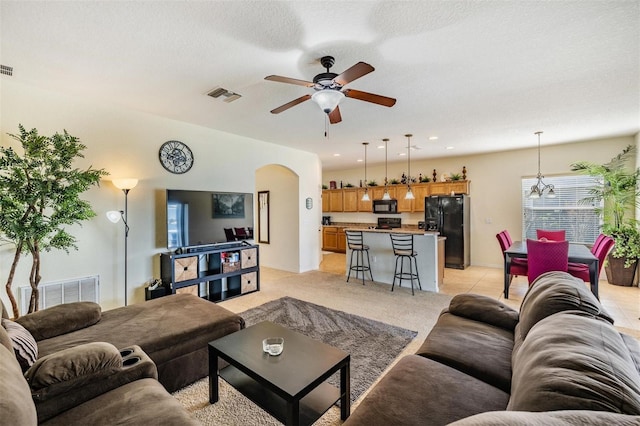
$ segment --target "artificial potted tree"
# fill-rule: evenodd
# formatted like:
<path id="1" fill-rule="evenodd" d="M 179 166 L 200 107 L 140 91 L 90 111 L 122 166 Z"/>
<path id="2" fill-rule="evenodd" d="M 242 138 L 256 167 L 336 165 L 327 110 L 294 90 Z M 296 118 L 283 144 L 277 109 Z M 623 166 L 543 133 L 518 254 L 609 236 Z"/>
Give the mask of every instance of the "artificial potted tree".
<path id="1" fill-rule="evenodd" d="M 32 263 L 29 275 L 29 282 L 32 289 L 28 313 L 38 310 L 41 257 L 41 252 L 56 249 L 68 250 L 76 247 L 76 238 L 67 231 L 69 226 L 94 217 L 95 213 L 87 201 L 81 199 L 79 195 L 98 183 L 108 173 L 102 169 L 98 170 L 89 167 L 83 171 L 73 166 L 74 160 L 83 157 L 82 151 L 87 148 L 77 139 L 66 132 L 49 136 L 39 135 L 36 129 L 27 131 L 19 124 L 19 135 L 9 135 L 19 142 L 22 149 L 21 154 L 10 147 L 0 146 L 0 222 L 0 241 L 12 244 L 15 250 L 6 285 L 6 292 L 11 302 L 14 318 L 19 316 L 17 304 L 11 288 L 19 261 L 23 252 L 31 255 Z"/>
<path id="2" fill-rule="evenodd" d="M 607 258 L 607 265 L 605 269 L 608 282 L 616 285 L 633 286 L 640 255 L 640 233 L 638 229 L 638 223 L 633 217 L 639 202 L 640 192 L 638 188 L 638 182 L 640 175 L 640 168 L 632 169 L 627 166 L 627 161 L 635 156 L 635 147 L 630 145 L 618 155 L 605 164 L 598 164 L 584 161 L 571 164 L 572 171 L 596 177 L 599 183 L 589 189 L 590 195 L 580 201 L 589 204 L 603 202 L 603 207 L 600 212 L 603 220 L 603 233 L 612 237 L 615 242 L 614 248 Z"/>

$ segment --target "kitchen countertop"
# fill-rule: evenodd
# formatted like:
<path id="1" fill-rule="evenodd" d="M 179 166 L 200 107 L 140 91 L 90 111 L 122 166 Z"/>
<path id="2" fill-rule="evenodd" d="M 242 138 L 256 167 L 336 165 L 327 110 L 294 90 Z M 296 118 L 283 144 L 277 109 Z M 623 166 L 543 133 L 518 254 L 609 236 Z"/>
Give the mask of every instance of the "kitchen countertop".
<path id="1" fill-rule="evenodd" d="M 427 231 L 415 228 L 400 228 L 382 229 L 378 229 L 366 227 L 356 227 L 352 226 L 350 227 L 345 227 L 345 230 L 354 231 L 359 231 L 375 233 L 386 233 L 409 234 L 422 235 L 429 234 L 433 234 L 438 235 L 438 232 L 432 231 Z"/>

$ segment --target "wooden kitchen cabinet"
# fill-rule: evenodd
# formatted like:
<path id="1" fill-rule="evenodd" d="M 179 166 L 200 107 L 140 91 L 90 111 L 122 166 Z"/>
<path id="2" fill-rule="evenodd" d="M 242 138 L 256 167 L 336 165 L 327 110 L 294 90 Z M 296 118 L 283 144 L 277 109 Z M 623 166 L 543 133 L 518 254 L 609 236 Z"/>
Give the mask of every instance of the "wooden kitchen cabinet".
<path id="1" fill-rule="evenodd" d="M 408 189 L 406 185 L 395 187 L 398 204 L 398 212 L 410 212 L 414 211 L 414 201 L 416 200 L 411 199 L 407 200 L 405 198 Z"/>
<path id="2" fill-rule="evenodd" d="M 370 188 L 369 191 L 368 189 L 370 200 L 368 201 L 362 201 L 362 198 L 365 192 L 365 188 L 358 188 L 357 191 L 358 212 L 372 212 L 372 201 L 371 203 L 372 196 Z"/>
<path id="3" fill-rule="evenodd" d="M 343 190 L 343 212 L 358 212 L 358 192 L 357 188 L 347 188 Z"/>
<path id="4" fill-rule="evenodd" d="M 330 210 L 330 191 L 328 190 L 322 190 L 322 212 L 329 212 Z"/>
<path id="5" fill-rule="evenodd" d="M 343 212 L 343 189 L 336 189 L 334 190 L 329 190 L 329 212 Z"/>
<path id="6" fill-rule="evenodd" d="M 422 184 L 418 184 L 412 185 L 412 190 L 415 198 L 414 203 L 414 207 L 413 212 L 424 212 L 425 201 L 423 200 L 430 195 L 430 186 L 426 182 Z"/>
<path id="7" fill-rule="evenodd" d="M 327 226 L 323 226 L 323 245 L 322 249 L 326 251 L 341 252 L 346 252 L 346 235 L 344 231 L 345 227 Z"/>
<path id="8" fill-rule="evenodd" d="M 384 186 L 375 186 L 377 187 L 373 187 L 369 188 L 371 200 L 380 200 L 383 198 L 384 192 Z M 388 186 L 388 191 L 391 198 L 393 199 L 397 198 L 396 195 L 396 187 L 392 185 Z"/>

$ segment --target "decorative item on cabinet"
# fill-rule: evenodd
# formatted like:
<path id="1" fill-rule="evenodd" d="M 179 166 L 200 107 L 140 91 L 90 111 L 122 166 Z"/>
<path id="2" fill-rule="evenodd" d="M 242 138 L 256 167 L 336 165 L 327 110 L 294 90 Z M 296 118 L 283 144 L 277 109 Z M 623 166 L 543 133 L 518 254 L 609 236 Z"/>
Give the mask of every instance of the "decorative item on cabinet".
<path id="1" fill-rule="evenodd" d="M 433 182 L 437 182 L 437 174 L 436 169 L 433 169 Z"/>
<path id="2" fill-rule="evenodd" d="M 467 174 L 466 166 L 463 166 L 462 173 L 462 180 L 466 180 L 467 177 L 466 172 Z"/>
<path id="3" fill-rule="evenodd" d="M 330 181 L 330 189 L 337 189 L 336 181 Z"/>

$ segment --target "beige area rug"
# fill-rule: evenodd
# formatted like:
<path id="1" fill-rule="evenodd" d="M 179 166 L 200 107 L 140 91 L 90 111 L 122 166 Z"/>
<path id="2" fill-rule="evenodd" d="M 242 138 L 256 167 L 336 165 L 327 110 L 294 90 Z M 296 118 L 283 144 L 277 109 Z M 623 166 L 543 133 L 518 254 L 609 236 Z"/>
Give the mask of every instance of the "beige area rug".
<path id="1" fill-rule="evenodd" d="M 261 291 L 220 303 L 226 308 L 239 313 L 279 298 L 287 296 L 379 321 L 418 332 L 417 338 L 411 341 L 380 377 L 402 356 L 416 351 L 434 325 L 441 310 L 446 307 L 451 299 L 451 296 L 421 291 L 412 296 L 410 288 L 402 287 L 390 292 L 391 286 L 368 281 L 364 287 L 361 282 L 346 283 L 346 276 L 325 272 L 315 271 L 299 274 L 261 268 Z M 221 379 L 219 389 L 220 400 L 211 406 L 208 401 L 208 379 L 203 379 L 173 394 L 203 425 L 245 426 L 250 425 L 276 425 L 280 423 L 246 398 Z M 320 426 L 341 425 L 339 407 L 333 406 L 315 424 Z M 352 406 L 352 412 L 366 393 L 366 391 Z"/>

